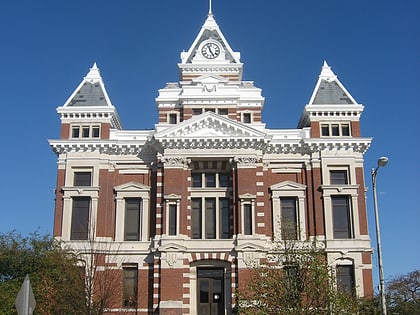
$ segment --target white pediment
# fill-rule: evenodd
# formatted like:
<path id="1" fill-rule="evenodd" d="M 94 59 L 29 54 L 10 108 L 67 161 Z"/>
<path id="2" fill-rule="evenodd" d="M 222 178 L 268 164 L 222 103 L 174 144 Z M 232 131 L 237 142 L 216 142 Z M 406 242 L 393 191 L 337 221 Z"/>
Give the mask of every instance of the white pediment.
<path id="1" fill-rule="evenodd" d="M 270 189 L 273 191 L 281 191 L 300 190 L 298 191 L 304 190 L 306 189 L 306 185 L 301 184 L 291 181 L 284 181 L 270 186 Z"/>
<path id="2" fill-rule="evenodd" d="M 186 251 L 187 248 L 185 246 L 178 244 L 174 242 L 172 242 L 163 245 L 159 247 L 159 251 L 162 252 L 182 252 Z"/>
<path id="3" fill-rule="evenodd" d="M 220 76 L 213 74 L 207 74 L 209 75 L 204 75 L 199 77 L 192 80 L 195 83 L 208 84 L 212 84 L 225 83 L 229 81 L 229 80 L 221 76 Z"/>
<path id="4" fill-rule="evenodd" d="M 242 243 L 242 244 L 235 247 L 235 250 L 238 251 L 264 251 L 265 249 L 264 247 L 251 242 L 245 242 L 247 243 Z"/>
<path id="5" fill-rule="evenodd" d="M 266 133 L 257 130 L 242 123 L 233 120 L 223 116 L 218 115 L 212 112 L 206 112 L 197 116 L 196 116 L 181 123 L 168 128 L 155 134 L 155 140 L 172 139 L 195 139 L 218 138 L 233 138 L 262 139 L 266 138 Z"/>
<path id="6" fill-rule="evenodd" d="M 114 187 L 114 190 L 117 192 L 123 192 L 142 191 L 149 191 L 151 187 L 137 182 L 132 181 L 132 182 L 125 183 Z"/>

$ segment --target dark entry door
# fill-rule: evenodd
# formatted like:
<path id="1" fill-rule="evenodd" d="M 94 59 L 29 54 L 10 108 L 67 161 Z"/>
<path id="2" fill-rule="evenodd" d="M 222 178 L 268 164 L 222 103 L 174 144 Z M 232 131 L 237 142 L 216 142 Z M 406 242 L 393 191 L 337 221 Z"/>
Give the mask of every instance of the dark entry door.
<path id="1" fill-rule="evenodd" d="M 203 315 L 225 315 L 224 289 L 224 272 L 223 268 L 199 268 L 197 273 L 198 281 L 198 314 Z"/>

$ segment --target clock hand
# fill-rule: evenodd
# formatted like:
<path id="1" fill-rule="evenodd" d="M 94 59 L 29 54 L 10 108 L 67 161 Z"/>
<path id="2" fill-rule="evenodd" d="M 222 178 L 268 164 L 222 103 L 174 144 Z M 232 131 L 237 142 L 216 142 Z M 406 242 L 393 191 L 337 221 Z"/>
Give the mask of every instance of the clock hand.
<path id="1" fill-rule="evenodd" d="M 210 54 L 214 57 L 215 56 L 215 52 L 214 52 L 212 47 L 210 46 L 208 47 L 209 49 Z"/>

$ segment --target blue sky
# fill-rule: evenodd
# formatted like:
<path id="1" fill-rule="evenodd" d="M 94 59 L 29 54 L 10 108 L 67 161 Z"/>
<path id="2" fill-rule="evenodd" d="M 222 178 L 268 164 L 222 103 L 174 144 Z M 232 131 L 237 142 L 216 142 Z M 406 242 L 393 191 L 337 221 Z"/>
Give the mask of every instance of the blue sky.
<path id="1" fill-rule="evenodd" d="M 363 136 L 375 138 L 365 157 L 365 171 L 371 239 L 375 241 L 370 169 L 376 166 L 377 157 L 387 155 L 390 163 L 380 171 L 377 179 L 385 277 L 420 269 L 420 247 L 418 243 L 418 227 L 420 223 L 418 152 L 418 136 L 420 69 L 420 1 L 358 0 L 347 1 L 327 0 L 322 1 L 304 0 L 282 1 L 274 0 L 212 0 L 215 18 L 233 49 L 241 52 L 241 60 L 244 64 L 244 79 L 254 81 L 266 98 L 263 119 L 269 128 L 295 128 L 309 99 L 325 59 L 354 98 L 366 107 L 361 119 Z M 112 102 L 117 108 L 125 129 L 151 129 L 157 121 L 157 112 L 154 101 L 158 89 L 164 87 L 165 83 L 178 80 L 177 65 L 182 50 L 188 50 L 206 17 L 208 9 L 208 0 L 91 0 L 53 1 L 13 0 L 0 3 L 0 101 L 3 133 L 0 160 L 0 232 L 15 230 L 24 234 L 38 229 L 41 233 L 52 233 L 56 170 L 56 157 L 49 147 L 47 139 L 59 138 L 60 122 L 55 108 L 62 105 L 96 61 Z"/>

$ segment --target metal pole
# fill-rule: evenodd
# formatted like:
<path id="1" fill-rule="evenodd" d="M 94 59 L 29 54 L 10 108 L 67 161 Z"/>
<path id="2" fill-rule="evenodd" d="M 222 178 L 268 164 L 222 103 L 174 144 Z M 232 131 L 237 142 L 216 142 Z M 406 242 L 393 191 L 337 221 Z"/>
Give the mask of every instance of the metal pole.
<path id="1" fill-rule="evenodd" d="M 378 208 L 377 201 L 376 182 L 376 178 L 379 166 L 375 169 L 372 168 L 372 181 L 374 200 L 375 222 L 376 229 L 377 249 L 378 261 L 379 275 L 380 287 L 381 309 L 381 315 L 387 315 L 386 302 L 383 267 L 382 258 L 381 240 L 380 235 L 380 228 Z"/>

